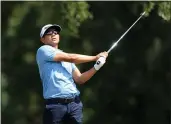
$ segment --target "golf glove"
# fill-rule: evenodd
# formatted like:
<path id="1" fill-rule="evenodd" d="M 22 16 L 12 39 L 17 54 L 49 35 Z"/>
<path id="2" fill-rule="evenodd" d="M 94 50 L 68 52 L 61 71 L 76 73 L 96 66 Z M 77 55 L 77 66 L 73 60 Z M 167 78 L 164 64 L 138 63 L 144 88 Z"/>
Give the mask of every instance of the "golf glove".
<path id="1" fill-rule="evenodd" d="M 102 56 L 96 61 L 96 62 L 94 66 L 95 70 L 99 70 L 104 64 L 106 62 L 106 58 Z"/>

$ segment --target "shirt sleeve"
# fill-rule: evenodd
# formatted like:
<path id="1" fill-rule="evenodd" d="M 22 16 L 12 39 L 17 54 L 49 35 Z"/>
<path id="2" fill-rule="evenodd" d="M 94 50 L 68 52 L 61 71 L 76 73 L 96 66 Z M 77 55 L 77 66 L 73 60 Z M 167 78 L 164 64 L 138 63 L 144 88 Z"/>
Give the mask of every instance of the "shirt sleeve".
<path id="1" fill-rule="evenodd" d="M 42 46 L 42 47 L 38 49 L 37 54 L 37 60 L 42 61 L 54 61 L 54 58 L 57 53 L 58 53 L 60 52 L 56 49 L 50 46 L 46 45 L 47 46 Z"/>
<path id="2" fill-rule="evenodd" d="M 77 68 L 75 64 L 73 63 L 71 64 L 72 68 L 72 72 Z"/>

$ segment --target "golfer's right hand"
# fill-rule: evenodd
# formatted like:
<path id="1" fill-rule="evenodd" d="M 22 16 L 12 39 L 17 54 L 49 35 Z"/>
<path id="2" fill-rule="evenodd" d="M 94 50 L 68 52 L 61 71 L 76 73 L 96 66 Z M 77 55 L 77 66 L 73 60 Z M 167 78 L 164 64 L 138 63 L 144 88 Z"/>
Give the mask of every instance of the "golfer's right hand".
<path id="1" fill-rule="evenodd" d="M 105 52 L 102 52 L 97 55 L 96 56 L 97 60 L 96 58 L 96 62 L 100 57 L 104 57 L 107 58 L 108 56 L 108 52 L 104 51 Z"/>
<path id="2" fill-rule="evenodd" d="M 95 70 L 97 70 L 97 71 L 104 65 L 106 61 L 106 57 L 102 56 L 96 61 L 96 62 L 94 66 Z"/>

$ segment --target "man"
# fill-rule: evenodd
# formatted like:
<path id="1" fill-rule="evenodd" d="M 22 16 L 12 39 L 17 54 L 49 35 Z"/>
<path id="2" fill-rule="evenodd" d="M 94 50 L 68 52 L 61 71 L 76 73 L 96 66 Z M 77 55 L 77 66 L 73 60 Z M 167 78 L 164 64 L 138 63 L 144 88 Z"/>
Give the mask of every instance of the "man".
<path id="1" fill-rule="evenodd" d="M 76 87 L 75 82 L 79 84 L 82 84 L 89 80 L 104 64 L 107 56 L 108 56 L 107 52 L 102 52 L 95 56 L 91 56 L 78 54 L 66 53 L 58 49 L 59 41 L 60 39 L 59 34 L 62 29 L 59 25 L 55 25 L 49 24 L 42 27 L 40 34 L 41 41 L 44 45 L 40 47 L 37 51 L 36 57 L 37 65 L 38 63 L 40 77 L 43 85 L 43 96 L 45 100 L 45 107 L 43 119 L 43 123 L 46 124 L 61 124 L 65 123 L 70 124 L 81 124 L 83 115 L 82 114 L 82 108 L 83 106 L 81 101 L 80 100 L 79 95 L 80 93 Z M 94 66 L 89 70 L 83 73 L 81 73 L 75 64 L 86 63 L 86 62 L 90 62 L 92 61 L 97 61 Z"/>

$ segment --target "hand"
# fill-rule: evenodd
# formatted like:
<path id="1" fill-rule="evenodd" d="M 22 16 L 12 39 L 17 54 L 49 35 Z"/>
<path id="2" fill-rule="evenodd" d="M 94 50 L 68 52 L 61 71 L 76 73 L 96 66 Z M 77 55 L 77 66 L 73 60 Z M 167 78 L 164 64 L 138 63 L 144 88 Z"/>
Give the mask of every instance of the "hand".
<path id="1" fill-rule="evenodd" d="M 102 52 L 97 55 L 96 54 L 96 59 L 97 61 L 100 57 L 104 57 L 107 58 L 108 56 L 108 52 L 104 51 L 105 52 Z"/>
<path id="2" fill-rule="evenodd" d="M 101 56 L 96 62 L 94 66 L 95 70 L 99 70 L 105 63 L 106 62 L 106 58 L 103 56 Z"/>

